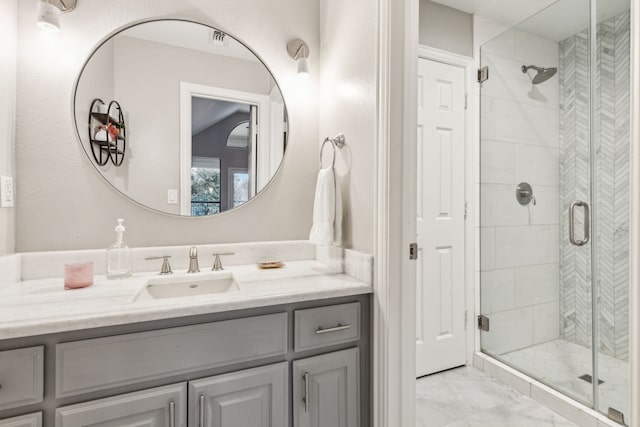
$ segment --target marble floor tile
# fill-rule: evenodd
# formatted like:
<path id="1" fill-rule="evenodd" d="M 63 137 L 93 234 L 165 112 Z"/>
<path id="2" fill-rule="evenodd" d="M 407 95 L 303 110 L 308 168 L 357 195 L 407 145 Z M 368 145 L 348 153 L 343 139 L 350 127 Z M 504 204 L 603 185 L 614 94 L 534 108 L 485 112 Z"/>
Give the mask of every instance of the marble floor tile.
<path id="1" fill-rule="evenodd" d="M 525 396 L 522 396 L 512 401 L 485 411 L 480 412 L 465 419 L 448 424 L 446 427 L 536 427 L 578 427 L 573 423 L 549 409 L 541 405 L 537 402 Z"/>
<path id="2" fill-rule="evenodd" d="M 462 367 L 418 379 L 416 383 L 417 406 L 416 423 L 417 427 L 485 426 L 492 427 L 550 427 L 554 426 L 567 427 L 574 427 L 575 425 L 548 409 L 488 375 L 472 367 Z"/>
<path id="3" fill-rule="evenodd" d="M 590 349 L 562 339 L 558 339 L 500 355 L 499 359 L 543 382 L 559 390 L 591 407 L 593 400 L 593 389 L 591 384 L 578 378 L 584 374 L 592 374 L 592 353 Z M 629 364 L 625 362 L 603 354 L 598 355 L 599 379 L 605 382 L 599 386 L 599 408 L 601 413 L 607 413 L 609 406 L 628 414 L 630 409 L 629 404 Z"/>

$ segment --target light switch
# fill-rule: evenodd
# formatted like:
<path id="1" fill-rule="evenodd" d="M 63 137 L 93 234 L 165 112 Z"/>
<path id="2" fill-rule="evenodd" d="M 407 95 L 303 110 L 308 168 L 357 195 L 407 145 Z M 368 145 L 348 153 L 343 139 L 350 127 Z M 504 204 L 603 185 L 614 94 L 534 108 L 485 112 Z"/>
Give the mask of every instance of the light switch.
<path id="1" fill-rule="evenodd" d="M 178 204 L 178 190 L 174 189 L 169 189 L 168 192 L 168 200 L 167 198 L 168 204 Z"/>
<path id="2" fill-rule="evenodd" d="M 12 177 L 0 176 L 0 207 L 5 208 L 14 207 L 14 194 L 13 179 Z"/>

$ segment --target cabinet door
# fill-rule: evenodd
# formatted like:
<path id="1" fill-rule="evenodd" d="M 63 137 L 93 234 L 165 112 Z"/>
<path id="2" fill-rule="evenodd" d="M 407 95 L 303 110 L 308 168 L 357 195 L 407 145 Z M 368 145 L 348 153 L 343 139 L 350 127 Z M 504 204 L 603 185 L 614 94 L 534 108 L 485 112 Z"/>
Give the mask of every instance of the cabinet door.
<path id="1" fill-rule="evenodd" d="M 278 364 L 225 374 L 189 382 L 189 427 L 282 427 L 288 425 L 288 370 L 286 361 Z"/>
<path id="2" fill-rule="evenodd" d="M 357 348 L 346 350 L 300 360 L 293 362 L 293 395 L 294 427 L 358 427 L 360 414 L 359 381 L 359 353 Z"/>
<path id="3" fill-rule="evenodd" d="M 81 403 L 60 408 L 56 410 L 56 427 L 87 427 L 91 426 L 110 427 L 186 427 L 186 382 L 172 385 Z"/>
<path id="4" fill-rule="evenodd" d="M 0 427 L 42 427 L 42 413 L 40 412 L 7 419 L 0 420 Z"/>

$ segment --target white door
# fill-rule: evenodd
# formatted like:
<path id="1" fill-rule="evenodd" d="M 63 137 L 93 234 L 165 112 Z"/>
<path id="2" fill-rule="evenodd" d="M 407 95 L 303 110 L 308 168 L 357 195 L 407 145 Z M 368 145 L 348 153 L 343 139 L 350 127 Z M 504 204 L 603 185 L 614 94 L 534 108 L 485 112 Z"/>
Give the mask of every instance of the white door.
<path id="1" fill-rule="evenodd" d="M 464 364 L 466 359 L 465 351 L 464 230 L 464 199 L 465 85 L 463 68 L 419 58 L 418 80 L 417 197 L 417 226 L 418 260 L 416 276 L 417 282 L 416 376 L 422 376 Z"/>

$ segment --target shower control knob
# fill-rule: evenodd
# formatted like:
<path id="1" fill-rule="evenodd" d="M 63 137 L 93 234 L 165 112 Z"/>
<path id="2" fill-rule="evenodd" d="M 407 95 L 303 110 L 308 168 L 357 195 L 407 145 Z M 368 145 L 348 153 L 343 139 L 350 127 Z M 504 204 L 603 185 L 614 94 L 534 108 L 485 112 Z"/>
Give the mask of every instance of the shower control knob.
<path id="1" fill-rule="evenodd" d="M 516 191 L 516 199 L 521 205 L 525 206 L 531 203 L 535 206 L 536 204 L 536 200 L 533 194 L 532 186 L 524 181 L 517 186 Z"/>

